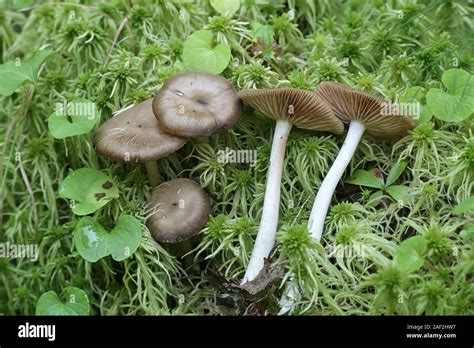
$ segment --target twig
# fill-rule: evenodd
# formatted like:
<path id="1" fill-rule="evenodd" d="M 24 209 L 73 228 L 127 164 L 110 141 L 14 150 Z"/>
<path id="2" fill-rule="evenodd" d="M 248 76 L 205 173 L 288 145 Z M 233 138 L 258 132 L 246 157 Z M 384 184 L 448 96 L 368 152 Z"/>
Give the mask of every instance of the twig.
<path id="1" fill-rule="evenodd" d="M 36 204 L 33 191 L 32 189 L 27 175 L 22 164 L 21 157 L 18 162 L 20 171 L 28 192 L 31 197 L 32 203 L 32 210 L 34 219 L 35 231 L 37 234 L 38 230 L 38 216 L 37 211 Z"/>
<path id="2" fill-rule="evenodd" d="M 127 15 L 121 22 L 114 37 L 112 44 L 107 53 L 107 57 L 104 64 L 106 65 L 107 64 L 113 49 L 117 43 L 119 37 L 124 27 L 127 23 L 129 19 L 129 18 Z"/>

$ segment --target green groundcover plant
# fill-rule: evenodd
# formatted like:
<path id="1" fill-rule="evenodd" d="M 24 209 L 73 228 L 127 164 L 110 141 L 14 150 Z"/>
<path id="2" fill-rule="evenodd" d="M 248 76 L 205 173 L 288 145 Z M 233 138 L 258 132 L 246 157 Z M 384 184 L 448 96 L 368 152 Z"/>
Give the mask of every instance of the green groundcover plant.
<path id="1" fill-rule="evenodd" d="M 274 315 L 279 313 L 321 315 L 459 315 L 474 314 L 474 73 L 474 10 L 470 1 L 418 0 L 394 1 L 201 0 L 189 1 L 56 1 L 0 1 L 0 314 L 75 315 Z M 306 226 L 317 190 L 343 144 L 344 136 L 294 128 L 287 143 L 281 181 L 281 200 L 276 243 L 256 281 L 241 285 L 255 241 L 261 216 L 275 122 L 245 105 L 238 124 L 208 137 L 189 138 L 182 148 L 157 162 L 162 182 L 182 177 L 196 180 L 210 197 L 211 212 L 207 224 L 186 244 L 157 243 L 148 229 L 146 201 L 151 191 L 145 166 L 139 163 L 119 163 L 97 155 L 94 148 L 94 131 L 117 112 L 155 96 L 168 79 L 185 71 L 204 71 L 225 77 L 236 89 L 297 88 L 314 92 L 323 81 L 335 81 L 385 98 L 413 115 L 417 124 L 406 136 L 388 142 L 363 136 L 333 195 L 320 241 L 312 239 Z M 286 312 L 281 310 L 290 288 L 291 292 Z"/>

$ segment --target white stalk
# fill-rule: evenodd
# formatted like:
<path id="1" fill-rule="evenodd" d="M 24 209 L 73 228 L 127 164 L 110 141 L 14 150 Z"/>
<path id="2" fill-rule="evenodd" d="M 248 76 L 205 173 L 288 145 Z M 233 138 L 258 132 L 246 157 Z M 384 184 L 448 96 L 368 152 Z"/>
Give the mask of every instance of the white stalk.
<path id="1" fill-rule="evenodd" d="M 343 145 L 340 150 L 338 155 L 322 183 L 319 189 L 312 208 L 311 214 L 309 218 L 308 225 L 309 232 L 315 240 L 320 241 L 322 234 L 324 223 L 331 200 L 336 187 L 344 172 L 351 160 L 356 149 L 365 130 L 364 124 L 358 121 L 351 121 L 347 135 Z M 285 288 L 284 294 L 280 300 L 280 309 L 279 316 L 290 312 L 293 308 L 294 304 L 300 296 L 297 286 L 293 282 L 293 277 L 291 277 Z"/>
<path id="2" fill-rule="evenodd" d="M 330 203 L 336 187 L 353 156 L 356 149 L 365 130 L 365 126 L 362 122 L 353 120 L 350 123 L 349 129 L 343 145 L 340 150 L 338 155 L 326 176 L 325 177 L 317 193 L 308 222 L 308 228 L 311 235 L 315 240 L 320 241 L 322 234 L 325 220 Z"/>
<path id="3" fill-rule="evenodd" d="M 254 280 L 262 269 L 264 264 L 264 259 L 268 257 L 274 245 L 278 222 L 279 214 L 280 190 L 283 165 L 287 140 L 292 127 L 291 123 L 285 120 L 277 120 L 275 128 L 269 164 L 262 216 L 256 240 L 246 272 L 241 284 Z"/>

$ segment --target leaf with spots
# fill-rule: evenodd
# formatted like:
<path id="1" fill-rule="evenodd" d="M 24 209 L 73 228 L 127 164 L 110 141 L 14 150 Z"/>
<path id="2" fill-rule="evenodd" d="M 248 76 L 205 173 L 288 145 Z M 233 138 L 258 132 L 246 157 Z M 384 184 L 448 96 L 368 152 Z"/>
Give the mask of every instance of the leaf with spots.
<path id="1" fill-rule="evenodd" d="M 60 188 L 59 193 L 60 197 L 72 200 L 72 211 L 77 215 L 87 215 L 92 213 L 107 204 L 111 200 L 119 197 L 118 188 L 111 178 L 104 173 L 94 168 L 81 168 L 69 174 L 64 180 Z"/>

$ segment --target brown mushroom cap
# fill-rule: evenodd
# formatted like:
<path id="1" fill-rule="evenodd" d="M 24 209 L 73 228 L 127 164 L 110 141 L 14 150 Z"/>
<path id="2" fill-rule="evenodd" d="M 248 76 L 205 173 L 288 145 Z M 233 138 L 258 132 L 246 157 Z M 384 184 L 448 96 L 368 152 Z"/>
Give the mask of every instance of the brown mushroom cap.
<path id="1" fill-rule="evenodd" d="M 392 139 L 404 136 L 408 130 L 415 127 L 415 122 L 413 118 L 401 112 L 396 108 L 392 108 L 389 112 L 384 112 L 384 106 L 387 102 L 383 98 L 358 90 L 343 85 L 336 82 L 328 81 L 321 84 L 316 90 L 316 94 L 330 104 L 336 116 L 346 123 L 356 119 L 363 122 L 367 129 L 366 132 L 375 137 L 387 139 Z"/>
<path id="2" fill-rule="evenodd" d="M 107 121 L 97 130 L 95 138 L 95 147 L 97 153 L 116 161 L 127 162 L 144 162 L 153 161 L 166 156 L 178 150 L 186 143 L 185 139 L 174 136 L 163 131 L 160 127 L 152 111 L 152 98 L 149 99 L 126 110 L 113 117 Z"/>
<path id="3" fill-rule="evenodd" d="M 223 128 L 230 128 L 239 120 L 242 110 L 242 103 L 231 83 L 222 77 L 204 72 L 186 72 L 175 76 L 165 82 L 162 88 L 153 101 L 153 111 L 163 129 L 172 134 L 185 137 L 202 136 L 208 136 Z"/>
<path id="4" fill-rule="evenodd" d="M 283 119 L 288 121 L 299 128 L 320 131 L 326 131 L 338 134 L 342 133 L 344 128 L 342 123 L 334 114 L 330 107 L 320 98 L 312 92 L 304 90 L 285 88 L 279 89 L 253 89 L 243 90 L 238 93 L 239 97 L 246 103 L 250 105 L 259 112 L 275 120 Z"/>
<path id="5" fill-rule="evenodd" d="M 158 242 L 174 243 L 189 239 L 200 231 L 207 221 L 210 213 L 209 199 L 207 195 L 195 181 L 183 178 L 179 178 L 163 183 L 154 189 L 148 201 L 150 206 L 154 212 L 147 220 L 147 225 L 153 236 Z"/>

